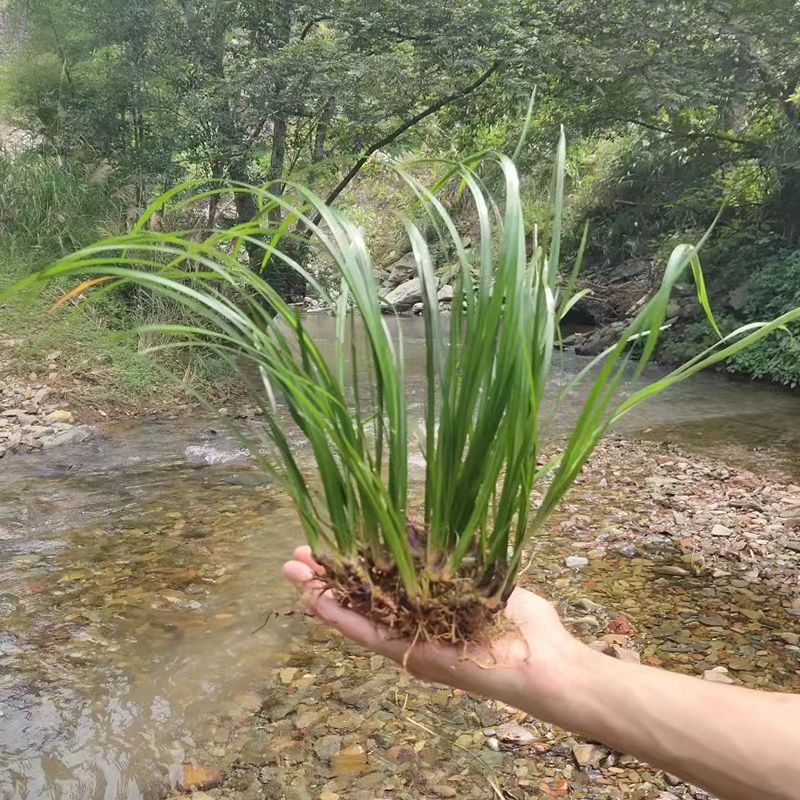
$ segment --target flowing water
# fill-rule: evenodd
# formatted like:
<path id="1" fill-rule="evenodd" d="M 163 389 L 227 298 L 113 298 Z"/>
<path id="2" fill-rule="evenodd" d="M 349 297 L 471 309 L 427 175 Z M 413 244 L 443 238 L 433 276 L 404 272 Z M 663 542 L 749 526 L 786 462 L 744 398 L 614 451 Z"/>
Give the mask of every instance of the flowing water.
<path id="1" fill-rule="evenodd" d="M 0 797 L 4 800 L 155 800 L 177 780 L 181 762 L 204 742 L 224 740 L 225 730 L 252 701 L 252 687 L 280 658 L 298 624 L 292 615 L 269 613 L 290 607 L 293 599 L 279 577 L 279 565 L 302 537 L 287 502 L 250 463 L 238 443 L 210 419 L 195 418 L 112 424 L 100 441 L 0 461 Z M 658 441 L 673 441 L 690 451 L 718 456 L 745 466 L 800 476 L 800 396 L 770 388 L 702 374 L 623 420 L 622 431 Z M 421 409 L 425 345 L 420 319 L 403 321 L 410 404 Z M 307 326 L 315 336 L 331 341 L 331 319 L 310 317 Z M 555 430 L 575 412 L 580 398 L 564 399 L 555 416 Z M 563 381 L 586 363 L 575 356 L 563 356 Z"/>

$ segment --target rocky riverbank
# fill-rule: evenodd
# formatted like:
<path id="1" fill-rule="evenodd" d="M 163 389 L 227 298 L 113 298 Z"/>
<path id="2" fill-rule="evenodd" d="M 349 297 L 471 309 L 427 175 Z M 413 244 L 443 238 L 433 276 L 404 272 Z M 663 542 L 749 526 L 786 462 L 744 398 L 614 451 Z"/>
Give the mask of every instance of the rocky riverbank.
<path id="1" fill-rule="evenodd" d="M 783 691 L 800 691 L 800 486 L 685 455 L 670 446 L 614 440 L 602 444 L 569 498 L 551 522 L 549 535 L 536 542 L 521 584 L 547 594 L 575 634 L 612 657 L 630 659 L 720 682 Z M 451 797 L 515 799 L 561 797 L 607 800 L 705 800 L 708 794 L 631 757 L 530 718 L 510 708 L 453 690 L 426 686 L 407 678 L 398 667 L 346 641 L 311 620 L 270 676 L 239 700 L 239 714 L 217 722 L 218 737 L 184 766 L 183 787 L 200 789 L 194 800 L 286 798 L 293 800 L 433 800 Z"/>
<path id="2" fill-rule="evenodd" d="M 55 351 L 46 356 L 50 372 L 42 376 L 32 372 L 25 377 L 16 377 L 12 374 L 10 354 L 17 344 L 13 339 L 5 338 L 0 343 L 0 437 L 0 458 L 16 453 L 32 452 L 68 444 L 83 442 L 97 435 L 97 429 L 92 426 L 78 424 L 68 405 L 51 384 L 59 379 L 58 367 L 61 352 Z"/>

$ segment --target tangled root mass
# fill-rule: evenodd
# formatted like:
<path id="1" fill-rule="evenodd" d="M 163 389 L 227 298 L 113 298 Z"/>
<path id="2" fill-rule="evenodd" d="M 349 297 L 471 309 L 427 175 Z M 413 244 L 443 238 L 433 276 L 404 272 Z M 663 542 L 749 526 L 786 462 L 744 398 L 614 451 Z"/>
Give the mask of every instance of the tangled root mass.
<path id="1" fill-rule="evenodd" d="M 446 576 L 441 574 L 432 574 L 425 563 L 419 546 L 415 546 L 415 564 L 418 574 L 425 577 L 428 589 L 424 595 L 408 595 L 395 569 L 377 565 L 366 557 L 355 563 L 319 558 L 326 568 L 326 580 L 333 595 L 342 606 L 355 611 L 388 629 L 399 638 L 424 641 L 440 641 L 453 644 L 465 644 L 478 641 L 491 626 L 504 604 L 480 591 L 473 575 Z M 409 540 L 418 545 L 425 538 L 417 527 L 409 525 Z"/>

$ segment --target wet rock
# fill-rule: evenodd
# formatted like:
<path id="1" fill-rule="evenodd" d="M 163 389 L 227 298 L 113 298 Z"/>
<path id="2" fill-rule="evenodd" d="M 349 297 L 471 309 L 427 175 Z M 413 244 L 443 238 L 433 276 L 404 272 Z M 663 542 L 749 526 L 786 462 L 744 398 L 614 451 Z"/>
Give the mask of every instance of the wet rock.
<path id="1" fill-rule="evenodd" d="M 181 779 L 178 784 L 178 790 L 187 793 L 210 789 L 220 785 L 222 781 L 222 774 L 218 769 L 191 762 L 185 762 L 181 768 Z"/>
<path id="2" fill-rule="evenodd" d="M 410 312 L 414 315 L 421 315 L 424 310 L 424 305 L 421 301 L 413 305 Z"/>
<path id="3" fill-rule="evenodd" d="M 356 744 L 343 749 L 331 757 L 331 765 L 335 773 L 340 776 L 352 776 L 361 774 L 367 769 L 368 763 L 366 751 L 362 745 Z"/>
<path id="4" fill-rule="evenodd" d="M 236 696 L 234 703 L 239 707 L 246 711 L 254 713 L 258 712 L 261 708 L 263 703 L 261 697 L 254 692 L 247 692 Z"/>
<path id="5" fill-rule="evenodd" d="M 286 685 L 291 684 L 298 672 L 298 668 L 294 667 L 287 667 L 280 670 L 279 673 L 280 680 L 282 684 Z"/>
<path id="6" fill-rule="evenodd" d="M 268 485 L 271 481 L 270 476 L 260 472 L 245 472 L 243 473 L 232 473 L 223 477 L 223 481 L 227 484 L 237 486 L 252 488 Z"/>
<path id="7" fill-rule="evenodd" d="M 358 730 L 364 722 L 363 716 L 353 711 L 345 711 L 345 712 L 328 717 L 327 721 L 327 725 L 331 728 L 344 731 L 351 732 Z"/>
<path id="8" fill-rule="evenodd" d="M 330 759 L 341 750 L 342 744 L 342 737 L 337 735 L 325 735 L 314 742 L 313 749 L 318 758 L 326 761 Z"/>
<path id="9" fill-rule="evenodd" d="M 659 574 L 680 577 L 689 575 L 689 571 L 682 567 L 675 565 L 668 565 L 664 566 L 659 566 L 654 568 L 653 571 Z"/>
<path id="10" fill-rule="evenodd" d="M 76 426 L 60 433 L 44 443 L 44 448 L 49 449 L 70 444 L 84 443 L 97 435 L 97 429 L 90 426 Z"/>

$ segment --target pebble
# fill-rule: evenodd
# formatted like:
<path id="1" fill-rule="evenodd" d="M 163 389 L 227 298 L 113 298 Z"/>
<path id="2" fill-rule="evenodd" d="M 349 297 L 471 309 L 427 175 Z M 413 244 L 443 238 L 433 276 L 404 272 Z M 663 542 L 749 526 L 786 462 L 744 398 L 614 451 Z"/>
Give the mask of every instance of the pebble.
<path id="1" fill-rule="evenodd" d="M 570 555 L 565 558 L 565 564 L 567 568 L 574 569 L 582 569 L 588 566 L 589 562 L 588 558 L 581 556 Z"/>
<path id="2" fill-rule="evenodd" d="M 50 413 L 45 416 L 45 421 L 48 423 L 60 422 L 65 423 L 71 423 L 73 420 L 73 416 L 71 412 L 61 409 L 50 412 Z"/>
<path id="3" fill-rule="evenodd" d="M 719 524 L 715 524 L 711 530 L 711 535 L 717 537 L 721 537 L 723 536 L 728 537 L 733 536 L 734 532 L 729 528 L 723 525 Z"/>
<path id="4" fill-rule="evenodd" d="M 702 679 L 712 682 L 727 684 L 734 684 L 735 680 L 729 675 L 727 668 L 719 666 L 703 672 Z"/>
<path id="5" fill-rule="evenodd" d="M 494 730 L 494 734 L 497 740 L 506 744 L 523 747 L 538 741 L 539 737 L 523 726 L 512 722 L 498 725 Z"/>
<path id="6" fill-rule="evenodd" d="M 315 754 L 322 760 L 329 760 L 341 750 L 342 742 L 342 737 L 335 735 L 324 735 L 314 742 L 313 747 Z"/>
<path id="7" fill-rule="evenodd" d="M 351 776 L 360 774 L 366 770 L 368 763 L 366 751 L 362 745 L 356 744 L 343 749 L 339 752 L 333 755 L 331 759 L 331 765 L 337 775 L 344 776 Z"/>
<path id="8" fill-rule="evenodd" d="M 602 761 L 608 753 L 605 749 L 591 744 L 575 744 L 572 749 L 573 756 L 577 764 L 581 767 L 599 767 Z"/>

